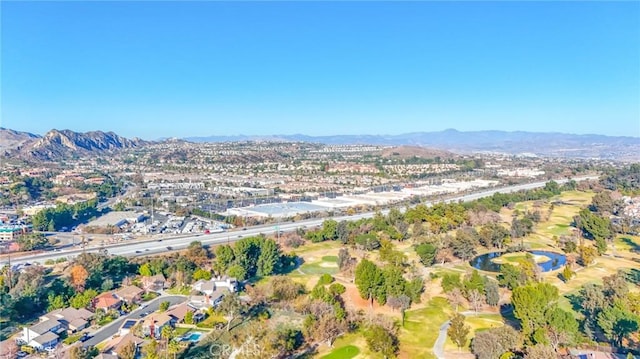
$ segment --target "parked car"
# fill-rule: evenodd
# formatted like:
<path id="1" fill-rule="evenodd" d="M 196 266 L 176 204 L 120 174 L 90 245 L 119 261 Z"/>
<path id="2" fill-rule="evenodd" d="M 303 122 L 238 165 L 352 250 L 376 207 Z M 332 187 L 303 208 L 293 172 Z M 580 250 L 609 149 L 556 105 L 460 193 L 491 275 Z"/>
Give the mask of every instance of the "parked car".
<path id="1" fill-rule="evenodd" d="M 92 338 L 92 337 L 93 336 L 88 333 L 84 333 L 82 337 L 79 340 L 82 342 L 84 342 Z"/>

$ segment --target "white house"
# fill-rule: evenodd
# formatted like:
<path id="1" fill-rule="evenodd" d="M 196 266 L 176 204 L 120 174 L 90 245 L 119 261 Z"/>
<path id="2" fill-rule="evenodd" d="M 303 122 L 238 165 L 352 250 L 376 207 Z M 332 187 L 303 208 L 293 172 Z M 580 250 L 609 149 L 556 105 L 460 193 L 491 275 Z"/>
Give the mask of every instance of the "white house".
<path id="1" fill-rule="evenodd" d="M 216 291 L 220 289 L 226 289 L 230 292 L 237 292 L 238 281 L 234 278 L 228 277 L 218 277 L 207 281 L 203 280 L 199 280 L 192 285 L 193 289 L 203 293 L 210 296 Z"/>
<path id="2" fill-rule="evenodd" d="M 62 323 L 57 320 L 47 320 L 31 326 L 23 328 L 23 341 L 28 345 L 42 351 L 45 348 L 55 346 L 59 339 L 59 333 L 62 333 L 65 329 Z"/>

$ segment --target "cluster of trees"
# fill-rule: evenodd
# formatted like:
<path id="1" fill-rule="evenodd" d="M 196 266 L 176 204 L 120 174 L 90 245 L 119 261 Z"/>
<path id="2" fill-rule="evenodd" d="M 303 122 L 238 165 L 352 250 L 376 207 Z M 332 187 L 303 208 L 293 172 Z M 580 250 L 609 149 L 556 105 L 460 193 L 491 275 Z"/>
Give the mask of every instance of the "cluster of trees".
<path id="1" fill-rule="evenodd" d="M 409 208 L 403 213 L 397 209 L 391 209 L 387 215 L 376 213 L 373 218 L 349 222 L 345 221 L 325 220 L 321 228 L 303 233 L 306 238 L 314 242 L 337 240 L 365 251 L 375 250 L 383 247 L 384 241 L 401 241 L 411 238 L 417 243 L 416 250 L 424 265 L 429 266 L 436 262 L 444 262 L 455 257 L 465 260 L 472 258 L 476 253 L 477 246 L 482 245 L 488 248 L 501 250 L 510 244 L 511 238 L 521 238 L 532 232 L 535 224 L 540 221 L 542 216 L 538 211 L 526 212 L 520 216 L 514 217 L 511 228 L 506 228 L 499 223 L 500 217 L 496 212 L 503 207 L 518 201 L 546 199 L 558 194 L 563 190 L 575 188 L 574 181 L 560 187 L 556 182 L 549 181 L 544 188 L 505 194 L 499 193 L 489 197 L 466 203 L 438 203 L 430 207 L 422 204 Z M 455 236 L 446 234 L 456 229 Z"/>
<path id="2" fill-rule="evenodd" d="M 44 177 L 35 177 L 23 176 L 25 177 L 12 178 L 13 183 L 9 188 L 9 194 L 13 196 L 27 196 L 29 200 L 36 201 L 44 199 L 50 199 L 54 198 L 56 194 L 51 190 L 54 186 L 50 180 Z"/>
<path id="3" fill-rule="evenodd" d="M 53 310 L 70 306 L 78 308 L 88 306 L 91 301 L 97 294 L 111 289 L 122 282 L 124 278 L 133 275 L 137 269 L 137 265 L 131 263 L 124 257 L 92 253 L 85 253 L 78 256 L 70 267 L 69 276 L 65 277 L 58 276 L 48 277 L 49 270 L 37 265 L 32 265 L 21 271 L 13 272 L 7 266 L 3 268 L 0 277 L 0 317 L 9 320 L 24 321 L 46 310 Z"/>
<path id="4" fill-rule="evenodd" d="M 640 326 L 640 294 L 629 292 L 626 273 L 620 271 L 615 274 L 603 278 L 603 284 L 587 284 L 581 290 L 578 298 L 581 310 L 585 317 L 585 321 L 583 325 L 585 336 L 589 339 L 597 339 L 601 336 L 607 339 L 614 345 L 621 346 L 624 339 L 629 337 L 633 333 L 638 331 Z"/>
<path id="5" fill-rule="evenodd" d="M 458 310 L 458 306 L 466 299 L 472 308 L 477 312 L 484 303 L 492 306 L 497 306 L 500 300 L 500 296 L 498 284 L 495 280 L 490 279 L 489 277 L 480 275 L 478 271 L 475 270 L 461 278 L 460 274 L 445 274 L 442 278 L 441 285 L 450 303 Z"/>
<path id="6" fill-rule="evenodd" d="M 489 197 L 481 198 L 466 205 L 469 207 L 473 207 L 479 205 L 481 205 L 493 211 L 497 212 L 502 208 L 507 206 L 512 203 L 522 202 L 527 201 L 548 199 L 561 193 L 562 191 L 575 189 L 577 185 L 575 181 L 570 181 L 560 186 L 556 181 L 548 181 L 543 188 L 509 193 L 496 193 Z"/>
<path id="7" fill-rule="evenodd" d="M 70 228 L 79 223 L 85 222 L 96 216 L 98 214 L 97 205 L 97 200 L 93 199 L 88 201 L 78 203 L 71 205 L 60 203 L 55 208 L 47 208 L 37 213 L 33 216 L 31 218 L 34 230 L 45 231 L 56 231 L 61 229 L 64 227 Z"/>
<path id="8" fill-rule="evenodd" d="M 412 302 L 419 302 L 421 294 L 424 288 L 422 277 L 413 275 L 410 279 L 405 279 L 404 274 L 404 269 L 402 266 L 388 265 L 382 268 L 378 267 L 375 263 L 364 258 L 355 268 L 355 283 L 361 297 L 371 301 L 372 304 L 375 299 L 381 305 L 387 304 L 402 311 L 408 308 Z"/>
<path id="9" fill-rule="evenodd" d="M 41 233 L 33 232 L 35 233 L 29 233 L 19 236 L 16 242 L 20 245 L 20 250 L 25 251 L 29 251 L 41 249 L 46 247 L 50 244 L 46 237 Z"/>
<path id="10" fill-rule="evenodd" d="M 409 223 L 426 223 L 430 232 L 438 234 L 443 233 L 458 228 L 468 221 L 468 215 L 466 209 L 462 204 L 452 203 L 439 203 L 429 207 L 421 204 L 407 210 L 405 214 L 405 220 Z"/>
<path id="11" fill-rule="evenodd" d="M 426 266 L 430 266 L 437 262 L 451 261 L 453 256 L 465 260 L 473 258 L 477 253 L 477 249 L 481 245 L 489 249 L 501 249 L 510 244 L 511 237 L 508 230 L 498 223 L 491 222 L 484 225 L 480 226 L 478 231 L 475 227 L 466 226 L 457 230 L 454 235 L 436 236 L 424 236 L 417 239 L 418 244 L 414 248 L 422 264 Z"/>
<path id="12" fill-rule="evenodd" d="M 497 277 L 500 286 L 506 287 L 512 290 L 520 286 L 531 283 L 538 283 L 541 279 L 541 271 L 531 254 L 527 253 L 524 258 L 517 260 L 517 264 L 503 263 L 500 267 L 500 272 Z"/>
<path id="13" fill-rule="evenodd" d="M 296 263 L 296 257 L 291 255 L 283 254 L 278 244 L 272 239 L 268 239 L 262 236 L 245 238 L 232 245 L 223 245 L 216 248 L 216 257 L 213 265 L 215 270 L 219 273 L 223 273 L 241 280 L 252 278 L 256 276 L 263 277 L 271 275 L 284 273 L 292 268 Z"/>
<path id="14" fill-rule="evenodd" d="M 640 164 L 632 164 L 628 167 L 624 167 L 619 169 L 615 169 L 601 179 L 600 183 L 606 188 L 613 191 L 617 190 L 627 194 L 637 194 L 640 190 Z"/>
<path id="15" fill-rule="evenodd" d="M 522 333 L 527 343 L 532 344 L 539 344 L 550 345 L 556 352 L 560 345 L 567 345 L 575 343 L 579 334 L 579 324 L 572 314 L 562 309 L 558 306 L 559 295 L 556 287 L 548 283 L 536 283 L 515 288 L 512 293 L 512 304 L 515 317 L 519 319 L 522 327 Z"/>

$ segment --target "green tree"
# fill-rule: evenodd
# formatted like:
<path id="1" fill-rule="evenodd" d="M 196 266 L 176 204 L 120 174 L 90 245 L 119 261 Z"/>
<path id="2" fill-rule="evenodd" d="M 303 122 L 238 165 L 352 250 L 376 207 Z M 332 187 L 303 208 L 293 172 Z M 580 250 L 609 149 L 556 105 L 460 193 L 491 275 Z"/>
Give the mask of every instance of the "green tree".
<path id="1" fill-rule="evenodd" d="M 168 301 L 162 301 L 159 306 L 159 310 L 162 312 L 166 311 L 169 307 L 172 304 Z"/>
<path id="2" fill-rule="evenodd" d="M 321 275 L 318 281 L 318 285 L 326 285 L 331 284 L 334 280 L 334 279 L 330 274 L 324 273 L 326 274 Z"/>
<path id="3" fill-rule="evenodd" d="M 441 283 L 442 288 L 444 292 L 449 292 L 455 288 L 459 288 L 460 289 L 462 288 L 462 284 L 460 278 L 460 274 L 456 273 L 447 273 L 443 275 Z"/>
<path id="4" fill-rule="evenodd" d="M 355 274 L 355 283 L 361 297 L 370 300 L 372 304 L 374 298 L 386 300 L 385 281 L 382 271 L 372 262 L 364 258 L 356 267 Z"/>
<path id="5" fill-rule="evenodd" d="M 386 358 L 395 358 L 398 350 L 398 341 L 396 335 L 392 332 L 379 325 L 370 325 L 365 332 L 365 338 L 368 346 L 371 351 L 377 353 L 381 353 Z"/>
<path id="6" fill-rule="evenodd" d="M 159 344 L 156 339 L 152 338 L 150 342 L 143 347 L 143 358 L 146 359 L 159 359 L 160 357 Z"/>
<path id="7" fill-rule="evenodd" d="M 451 247 L 455 256 L 464 260 L 468 260 L 472 258 L 477 252 L 476 248 L 478 244 L 478 235 L 476 231 L 472 229 L 470 230 L 458 230 L 455 237 L 451 242 Z"/>
<path id="8" fill-rule="evenodd" d="M 226 272 L 229 267 L 233 264 L 235 260 L 235 256 L 234 251 L 232 247 L 228 245 L 222 245 L 217 247 L 215 252 L 216 256 L 215 260 L 216 264 L 216 270 L 222 273 Z"/>
<path id="9" fill-rule="evenodd" d="M 487 279 L 485 283 L 485 298 L 487 303 L 491 306 L 497 306 L 499 303 L 500 297 L 498 284 L 496 281 Z"/>
<path id="10" fill-rule="evenodd" d="M 462 288 L 466 296 L 473 290 L 476 290 L 484 296 L 485 290 L 485 281 L 486 279 L 481 276 L 478 271 L 474 269 L 471 273 L 466 275 L 462 283 Z"/>
<path id="11" fill-rule="evenodd" d="M 149 277 L 153 275 L 149 263 L 145 263 L 139 267 L 139 274 L 144 277 Z"/>
<path id="12" fill-rule="evenodd" d="M 257 274 L 264 277 L 272 274 L 276 274 L 281 272 L 281 268 L 280 264 L 281 254 L 280 249 L 278 245 L 274 240 L 270 239 L 266 239 L 261 242 L 260 248 L 260 252 L 257 263 Z"/>
<path id="13" fill-rule="evenodd" d="M 572 314 L 556 307 L 548 311 L 547 318 L 547 339 L 556 352 L 560 345 L 565 345 L 574 343 L 579 333 L 579 324 Z"/>
<path id="14" fill-rule="evenodd" d="M 77 309 L 84 308 L 88 307 L 92 300 L 97 296 L 97 292 L 92 289 L 88 289 L 81 293 L 78 293 L 72 297 L 71 297 L 69 302 L 70 306 Z"/>
<path id="15" fill-rule="evenodd" d="M 246 272 L 246 278 L 251 278 L 255 276 L 257 272 L 257 264 L 260 253 L 260 243 L 262 239 L 258 237 L 250 237 L 239 240 L 234 246 L 235 263 L 243 268 Z"/>
<path id="16" fill-rule="evenodd" d="M 185 324 L 194 324 L 194 316 L 192 311 L 187 311 L 187 312 L 185 315 L 184 320 Z"/>
<path id="17" fill-rule="evenodd" d="M 47 311 L 52 311 L 58 309 L 63 309 L 67 306 L 67 302 L 63 296 L 61 295 L 56 295 L 52 292 L 49 292 L 48 297 L 48 302 L 49 304 L 47 308 Z"/>
<path id="18" fill-rule="evenodd" d="M 576 273 L 572 271 L 570 266 L 569 265 L 565 265 L 563 270 L 562 273 L 562 278 L 564 282 L 568 282 L 574 275 Z"/>
<path id="19" fill-rule="evenodd" d="M 508 288 L 512 290 L 519 286 L 523 285 L 526 281 L 526 277 L 519 268 L 513 265 L 507 263 L 500 265 L 500 272 L 497 277 L 500 285 Z"/>
<path id="20" fill-rule="evenodd" d="M 581 229 L 585 237 L 590 238 L 595 240 L 597 249 L 600 255 L 606 251 L 606 240 L 612 239 L 613 235 L 611 221 L 608 217 L 602 217 L 592 212 L 585 208 L 586 209 L 581 210 L 574 220 L 578 228 Z"/>
<path id="21" fill-rule="evenodd" d="M 193 275 L 192 275 L 194 280 L 210 280 L 212 277 L 211 272 L 200 268 L 199 268 L 194 271 Z"/>
<path id="22" fill-rule="evenodd" d="M 321 233 L 323 240 L 334 240 L 338 239 L 338 234 L 337 230 L 338 226 L 338 222 L 334 220 L 330 219 L 323 221 L 323 227 Z"/>
<path id="23" fill-rule="evenodd" d="M 538 283 L 529 285 L 518 287 L 513 290 L 512 297 L 512 303 L 514 307 L 514 315 L 521 321 L 523 334 L 529 338 L 538 330 L 543 328 L 546 324 L 547 320 L 547 316 L 550 310 L 554 309 L 559 297 L 558 290 L 555 286 L 547 283 Z"/>
<path id="24" fill-rule="evenodd" d="M 415 247 L 416 254 L 420 257 L 420 261 L 423 265 L 427 266 L 431 266 L 434 262 L 436 257 L 437 252 L 437 248 L 433 244 L 429 243 L 423 243 Z"/>
<path id="25" fill-rule="evenodd" d="M 597 323 L 604 333 L 606 338 L 610 340 L 613 345 L 621 346 L 624 338 L 637 331 L 638 331 L 640 324 L 640 318 L 626 310 L 621 302 L 617 301 L 614 305 L 605 308 L 597 315 Z"/>
<path id="26" fill-rule="evenodd" d="M 236 264 L 234 264 L 227 270 L 227 274 L 231 277 L 233 277 L 240 281 L 247 279 L 247 273 L 245 269 L 240 265 Z"/>
<path id="27" fill-rule="evenodd" d="M 459 349 L 465 346 L 467 342 L 467 338 L 470 332 L 470 328 L 465 324 L 465 316 L 461 314 L 456 313 L 450 322 L 449 328 L 447 330 L 447 334 L 452 341 L 456 344 Z"/>

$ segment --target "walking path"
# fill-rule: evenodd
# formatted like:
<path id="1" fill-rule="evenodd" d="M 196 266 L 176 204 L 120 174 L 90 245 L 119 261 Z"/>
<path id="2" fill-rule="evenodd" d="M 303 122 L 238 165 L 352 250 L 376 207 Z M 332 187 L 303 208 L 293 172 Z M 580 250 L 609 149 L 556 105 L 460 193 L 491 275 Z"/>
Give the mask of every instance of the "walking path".
<path id="1" fill-rule="evenodd" d="M 442 324 L 440 328 L 438 337 L 434 345 L 433 350 L 434 355 L 439 359 L 445 359 L 444 352 L 444 346 L 447 336 L 447 331 L 451 322 L 448 320 Z M 465 311 L 460 313 L 466 316 L 482 314 L 496 314 L 491 312 L 481 312 L 469 311 Z"/>

